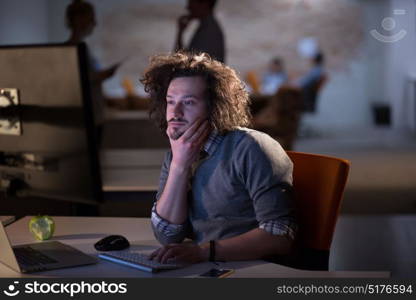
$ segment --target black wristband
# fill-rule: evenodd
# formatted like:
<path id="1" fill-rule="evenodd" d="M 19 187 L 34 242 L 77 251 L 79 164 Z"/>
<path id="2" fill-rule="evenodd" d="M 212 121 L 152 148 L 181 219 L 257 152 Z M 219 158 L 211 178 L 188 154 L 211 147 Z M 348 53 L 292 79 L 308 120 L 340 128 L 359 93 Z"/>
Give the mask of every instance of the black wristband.
<path id="1" fill-rule="evenodd" d="M 214 240 L 210 240 L 210 245 L 209 260 L 211 262 L 215 262 L 215 242 Z"/>

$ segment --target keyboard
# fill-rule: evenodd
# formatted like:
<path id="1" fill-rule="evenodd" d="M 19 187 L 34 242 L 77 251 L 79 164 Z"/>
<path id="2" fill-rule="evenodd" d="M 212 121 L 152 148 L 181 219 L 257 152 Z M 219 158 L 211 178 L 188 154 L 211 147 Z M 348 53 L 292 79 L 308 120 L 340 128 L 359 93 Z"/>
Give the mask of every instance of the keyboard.
<path id="1" fill-rule="evenodd" d="M 18 263 L 27 266 L 45 265 L 46 264 L 57 263 L 57 261 L 32 248 L 28 246 L 26 247 L 19 247 L 13 248 Z"/>
<path id="2" fill-rule="evenodd" d="M 164 270 L 168 270 L 177 269 L 185 266 L 183 264 L 175 263 L 167 263 L 163 264 L 153 260 L 149 260 L 148 255 L 142 253 L 130 251 L 109 251 L 107 252 L 103 252 L 98 255 L 100 258 L 106 260 L 131 267 L 144 271 L 153 273 Z"/>

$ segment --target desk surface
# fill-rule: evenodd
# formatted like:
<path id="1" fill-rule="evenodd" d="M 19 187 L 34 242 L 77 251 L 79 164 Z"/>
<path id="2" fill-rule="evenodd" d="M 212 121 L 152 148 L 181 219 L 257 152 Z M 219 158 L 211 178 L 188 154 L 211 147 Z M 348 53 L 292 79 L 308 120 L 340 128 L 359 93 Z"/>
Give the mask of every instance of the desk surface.
<path id="1" fill-rule="evenodd" d="M 98 240 L 105 236 L 112 234 L 122 234 L 130 241 L 133 248 L 149 252 L 158 247 L 151 230 L 150 219 L 144 218 L 72 217 L 54 217 L 56 224 L 56 229 L 53 239 L 70 245 L 93 256 L 98 254 L 92 245 Z M 162 272 L 155 274 L 148 273 L 109 262 L 100 260 L 99 264 L 87 266 L 50 271 L 32 274 L 19 274 L 0 263 L 0 277 L 34 277 L 38 276 L 45 277 L 196 277 L 200 274 L 216 266 L 212 263 L 200 263 L 182 269 Z M 243 278 L 249 278 L 310 277 L 389 277 L 389 272 L 343 271 L 304 271 L 265 262 L 259 260 L 221 263 L 219 267 L 235 269 L 235 273 L 230 277 Z M 26 217 L 8 226 L 6 230 L 13 245 L 36 242 L 28 230 L 27 223 L 31 217 Z"/>

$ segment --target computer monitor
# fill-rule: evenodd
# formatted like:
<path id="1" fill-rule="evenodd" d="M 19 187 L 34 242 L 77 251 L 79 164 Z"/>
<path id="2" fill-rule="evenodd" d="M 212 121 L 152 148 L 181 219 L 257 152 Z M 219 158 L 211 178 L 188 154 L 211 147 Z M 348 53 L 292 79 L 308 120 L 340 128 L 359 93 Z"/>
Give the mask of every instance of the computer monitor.
<path id="1" fill-rule="evenodd" d="M 3 200 L 17 207 L 29 199 L 32 203 L 40 199 L 61 200 L 74 203 L 96 204 L 102 200 L 100 170 L 89 78 L 87 49 L 83 43 L 77 46 L 71 45 L 56 44 L 48 45 L 0 46 L 0 188 Z"/>

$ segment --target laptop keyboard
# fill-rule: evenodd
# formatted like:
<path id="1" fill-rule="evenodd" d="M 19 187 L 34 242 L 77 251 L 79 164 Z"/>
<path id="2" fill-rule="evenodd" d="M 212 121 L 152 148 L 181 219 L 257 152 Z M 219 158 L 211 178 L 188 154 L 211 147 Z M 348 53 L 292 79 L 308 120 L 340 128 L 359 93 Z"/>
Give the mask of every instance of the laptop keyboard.
<path id="1" fill-rule="evenodd" d="M 184 266 L 183 264 L 175 263 L 167 263 L 163 264 L 158 262 L 154 260 L 150 260 L 146 254 L 141 253 L 137 252 L 125 251 L 111 251 L 107 252 L 98 254 L 100 258 L 139 269 L 144 271 L 151 272 L 156 272 L 162 270 L 168 270 L 180 268 Z"/>
<path id="2" fill-rule="evenodd" d="M 55 263 L 59 262 L 30 247 L 19 247 L 17 248 L 13 248 L 17 261 L 21 264 L 28 266 L 33 266 L 41 264 L 48 264 Z"/>

